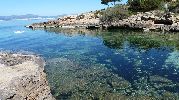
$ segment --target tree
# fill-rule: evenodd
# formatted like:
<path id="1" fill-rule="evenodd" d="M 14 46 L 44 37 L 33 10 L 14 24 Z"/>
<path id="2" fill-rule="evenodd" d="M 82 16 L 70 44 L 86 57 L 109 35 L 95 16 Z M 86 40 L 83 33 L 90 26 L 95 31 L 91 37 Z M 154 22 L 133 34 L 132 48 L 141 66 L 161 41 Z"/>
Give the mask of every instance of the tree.
<path id="1" fill-rule="evenodd" d="M 129 0 L 128 3 L 130 7 L 129 8 L 130 10 L 135 11 L 143 11 L 141 12 L 145 11 L 143 12 L 157 9 L 161 6 L 161 3 L 165 0 Z"/>
<path id="2" fill-rule="evenodd" d="M 108 5 L 109 6 L 108 2 L 109 4 L 109 0 L 101 0 L 101 4 Z"/>
<path id="3" fill-rule="evenodd" d="M 110 1 L 114 2 L 114 6 L 116 3 L 117 2 L 121 2 L 121 0 L 112 0 Z"/>
<path id="4" fill-rule="evenodd" d="M 174 1 L 170 3 L 169 4 L 169 8 L 168 6 L 169 11 L 176 13 L 179 13 L 179 0 L 175 0 L 177 1 Z"/>
<path id="5" fill-rule="evenodd" d="M 109 6 L 109 3 L 112 2 L 113 2 L 113 6 L 114 4 L 115 6 L 116 2 L 121 2 L 121 0 L 101 0 L 101 4 L 104 4 Z"/>
<path id="6" fill-rule="evenodd" d="M 129 9 L 129 10 L 134 11 L 142 11 L 143 12 L 153 10 L 158 9 L 162 7 L 164 6 L 160 4 L 164 4 L 166 9 L 168 8 L 168 4 L 173 1 L 171 0 L 128 0 L 128 5 L 130 6 Z"/>

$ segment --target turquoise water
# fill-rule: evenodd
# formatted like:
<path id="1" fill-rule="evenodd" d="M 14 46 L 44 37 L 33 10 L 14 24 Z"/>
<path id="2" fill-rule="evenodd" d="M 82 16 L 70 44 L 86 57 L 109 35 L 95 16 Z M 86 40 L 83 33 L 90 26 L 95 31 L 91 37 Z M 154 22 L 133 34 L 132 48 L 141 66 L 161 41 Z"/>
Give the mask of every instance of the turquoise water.
<path id="1" fill-rule="evenodd" d="M 84 100 L 88 99 L 101 100 L 101 99 L 112 100 L 120 99 L 123 100 L 127 99 L 150 100 L 158 100 L 162 99 L 175 100 L 179 100 L 179 33 L 169 33 L 165 34 L 157 33 L 151 33 L 133 32 L 125 30 L 109 31 L 101 31 L 93 30 L 93 31 L 78 29 L 59 29 L 33 30 L 25 28 L 24 26 L 35 22 L 39 22 L 43 20 L 17 21 L 13 21 L 4 21 L 0 22 L 0 49 L 7 51 L 29 53 L 37 54 L 43 57 L 46 61 L 45 71 L 53 94 L 58 100 L 71 99 L 79 100 L 80 99 Z M 17 31 L 24 31 L 21 33 L 17 33 Z"/>

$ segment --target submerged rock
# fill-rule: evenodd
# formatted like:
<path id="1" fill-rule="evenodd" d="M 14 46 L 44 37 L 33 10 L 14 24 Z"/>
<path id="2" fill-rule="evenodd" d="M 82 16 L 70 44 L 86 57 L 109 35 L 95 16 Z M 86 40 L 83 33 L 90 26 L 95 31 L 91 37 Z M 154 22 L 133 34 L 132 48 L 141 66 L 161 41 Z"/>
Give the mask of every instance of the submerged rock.
<path id="1" fill-rule="evenodd" d="M 45 64 L 43 60 L 39 57 L 31 55 L 14 54 L 4 53 L 0 53 L 0 96 L 0 100 L 44 100 L 54 100 L 54 99 L 51 94 L 50 90 L 50 86 L 49 88 L 46 78 L 46 74 L 42 71 L 44 71 L 44 66 Z"/>
<path id="2" fill-rule="evenodd" d="M 105 100 L 105 95 L 109 94 L 124 95 L 122 96 L 128 95 L 126 91 L 130 91 L 131 84 L 127 81 L 121 77 L 116 74 L 113 73 L 103 65 L 97 64 L 84 63 L 76 61 L 70 60 L 66 58 L 55 58 L 47 61 L 47 71 L 49 82 L 52 88 L 53 92 L 53 94 L 57 99 L 62 100 L 66 99 L 69 100 L 78 100 L 82 99 L 83 100 L 94 99 Z M 52 67 L 48 67 L 49 64 Z"/>

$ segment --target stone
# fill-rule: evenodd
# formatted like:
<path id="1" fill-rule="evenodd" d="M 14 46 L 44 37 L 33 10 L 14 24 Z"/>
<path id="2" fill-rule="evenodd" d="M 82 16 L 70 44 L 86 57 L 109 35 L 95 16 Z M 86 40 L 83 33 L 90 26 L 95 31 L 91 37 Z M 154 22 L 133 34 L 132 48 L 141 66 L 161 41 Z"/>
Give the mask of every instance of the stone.
<path id="1" fill-rule="evenodd" d="M 172 12 L 166 13 L 163 11 L 159 10 L 155 10 L 153 11 L 148 12 L 142 13 L 144 12 L 139 12 L 135 15 L 131 15 L 131 16 L 125 19 L 119 20 L 117 20 L 113 22 L 101 22 L 100 20 L 100 16 L 99 14 L 96 18 L 95 12 L 90 12 L 78 15 L 75 15 L 65 16 L 56 20 L 46 22 L 42 23 L 35 23 L 31 25 L 30 25 L 26 27 L 33 28 L 52 28 L 56 27 L 67 28 L 77 28 L 75 27 L 86 28 L 91 27 L 96 28 L 100 28 L 100 27 L 108 29 L 111 28 L 124 28 L 139 29 L 143 30 L 143 29 L 151 29 L 154 31 L 179 31 L 179 26 L 176 26 L 176 23 L 179 22 L 179 17 L 173 13 Z"/>
<path id="2" fill-rule="evenodd" d="M 0 96 L 0 100 L 44 100 L 55 100 L 52 95 L 46 79 L 46 75 L 44 72 L 44 68 L 45 62 L 39 57 L 32 55 L 13 54 L 7 53 L 0 53 Z"/>

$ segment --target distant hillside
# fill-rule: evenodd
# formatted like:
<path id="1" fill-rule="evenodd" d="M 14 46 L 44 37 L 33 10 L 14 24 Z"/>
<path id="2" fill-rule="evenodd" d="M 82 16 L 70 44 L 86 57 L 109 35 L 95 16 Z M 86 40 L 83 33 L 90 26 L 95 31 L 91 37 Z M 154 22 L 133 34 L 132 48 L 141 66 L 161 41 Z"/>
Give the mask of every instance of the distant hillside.
<path id="1" fill-rule="evenodd" d="M 0 20 L 4 20 L 8 21 L 6 20 L 20 19 L 41 19 L 46 18 L 44 19 L 50 18 L 54 18 L 54 19 L 59 17 L 64 15 L 54 16 L 40 16 L 31 14 L 27 14 L 25 15 L 18 15 L 4 16 L 0 16 Z"/>

